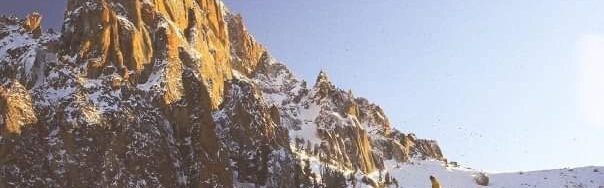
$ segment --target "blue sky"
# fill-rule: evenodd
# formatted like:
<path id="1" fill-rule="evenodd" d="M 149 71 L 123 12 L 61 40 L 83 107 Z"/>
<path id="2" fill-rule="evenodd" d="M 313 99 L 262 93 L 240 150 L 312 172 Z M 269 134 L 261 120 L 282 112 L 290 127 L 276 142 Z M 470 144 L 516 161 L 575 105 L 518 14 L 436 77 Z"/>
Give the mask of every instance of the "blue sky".
<path id="1" fill-rule="evenodd" d="M 359 96 L 363 96 L 384 107 L 392 122 L 397 128 L 406 132 L 414 132 L 419 136 L 438 140 L 448 158 L 474 168 L 496 171 L 531 170 L 596 165 L 604 165 L 604 150 L 600 149 L 604 142 L 604 50 L 604 1 L 563 1 L 547 0 L 525 1 L 521 0 L 489 1 L 470 0 L 461 2 L 449 0 L 432 1 L 370 0 L 328 1 L 313 0 L 299 1 L 265 0 L 259 1 L 225 0 L 230 9 L 244 15 L 250 32 L 271 51 L 273 56 L 284 62 L 302 78 L 313 81 L 320 69 L 326 70 L 335 84 L 344 89 L 351 89 Z M 22 15 L 32 9 L 40 10 L 46 16 L 45 26 L 56 26 L 61 22 L 63 1 L 42 2 L 35 0 L 4 0 L 0 11 Z"/>

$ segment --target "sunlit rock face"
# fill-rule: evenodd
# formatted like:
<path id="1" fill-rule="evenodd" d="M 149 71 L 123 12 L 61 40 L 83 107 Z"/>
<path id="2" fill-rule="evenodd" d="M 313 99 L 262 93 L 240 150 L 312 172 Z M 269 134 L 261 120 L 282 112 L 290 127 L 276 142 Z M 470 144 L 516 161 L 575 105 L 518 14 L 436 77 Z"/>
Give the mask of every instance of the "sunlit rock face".
<path id="1" fill-rule="evenodd" d="M 384 170 L 387 161 L 404 162 L 414 159 L 444 159 L 436 143 L 395 131 L 380 107 L 335 86 L 322 71 L 313 86 L 296 78 L 288 68 L 271 57 L 269 52 L 247 32 L 242 17 L 227 10 L 221 1 L 212 0 L 179 1 L 163 0 L 69 0 L 66 7 L 65 20 L 61 33 L 40 32 L 41 15 L 34 13 L 24 19 L 0 17 L 0 158 L 0 187 L 286 187 L 341 186 L 342 176 L 347 175 L 346 185 L 364 181 L 367 186 L 386 186 L 385 182 L 373 175 Z"/>
<path id="2" fill-rule="evenodd" d="M 18 82 L 14 80 L 7 83 L 7 86 L 0 86 L 0 111 L 3 116 L 0 122 L 5 126 L 0 127 L 2 132 L 4 136 L 8 136 L 12 134 L 20 134 L 24 126 L 34 124 L 38 121 L 35 113 L 33 110 L 32 100 L 25 87 Z"/>
<path id="3" fill-rule="evenodd" d="M 243 22 L 243 18 L 239 15 L 235 15 L 229 14 L 227 18 L 229 25 L 228 29 L 229 31 L 229 37 L 231 42 L 232 54 L 232 62 L 233 68 L 248 76 L 251 76 L 260 62 L 262 57 L 266 51 L 260 43 L 256 42 L 254 38 L 248 33 L 246 28 Z"/>
<path id="4" fill-rule="evenodd" d="M 84 66 L 84 71 L 88 78 L 97 78 L 104 75 L 117 74 L 124 80 L 133 84 L 145 83 L 156 77 L 165 77 L 165 84 L 162 89 L 164 103 L 168 104 L 178 101 L 183 95 L 182 77 L 180 78 L 184 68 L 190 68 L 203 75 L 202 79 L 210 98 L 212 108 L 216 108 L 221 102 L 224 89 L 224 82 L 231 78 L 230 51 L 227 24 L 224 18 L 225 13 L 221 2 L 212 0 L 188 1 L 165 1 L 161 0 L 149 1 L 114 0 L 69 0 L 66 14 L 66 21 L 63 27 L 63 40 L 64 50 L 60 53 L 71 58 L 66 60 Z"/>
<path id="5" fill-rule="evenodd" d="M 37 37 L 41 36 L 42 32 L 41 24 L 42 18 L 42 17 L 39 13 L 35 12 L 30 14 L 29 14 L 23 22 L 23 27 L 26 31 L 30 33 L 35 37 Z"/>

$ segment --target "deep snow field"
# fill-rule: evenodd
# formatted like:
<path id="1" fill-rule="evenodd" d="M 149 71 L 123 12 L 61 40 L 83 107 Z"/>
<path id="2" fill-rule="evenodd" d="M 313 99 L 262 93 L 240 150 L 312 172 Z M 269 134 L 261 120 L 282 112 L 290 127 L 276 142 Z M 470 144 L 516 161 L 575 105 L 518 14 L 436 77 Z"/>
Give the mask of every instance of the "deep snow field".
<path id="1" fill-rule="evenodd" d="M 490 183 L 489 186 L 483 186 L 477 185 L 474 181 L 474 177 L 479 171 L 467 168 L 457 167 L 446 167 L 441 161 L 418 161 L 408 163 L 400 164 L 390 161 L 386 162 L 392 177 L 396 178 L 401 188 L 426 188 L 431 186 L 429 178 L 432 175 L 438 178 L 441 184 L 445 188 L 468 188 L 481 187 L 504 188 L 604 188 L 604 167 L 587 167 L 572 169 L 562 169 L 538 171 L 526 172 L 504 173 L 499 173 L 489 174 Z"/>

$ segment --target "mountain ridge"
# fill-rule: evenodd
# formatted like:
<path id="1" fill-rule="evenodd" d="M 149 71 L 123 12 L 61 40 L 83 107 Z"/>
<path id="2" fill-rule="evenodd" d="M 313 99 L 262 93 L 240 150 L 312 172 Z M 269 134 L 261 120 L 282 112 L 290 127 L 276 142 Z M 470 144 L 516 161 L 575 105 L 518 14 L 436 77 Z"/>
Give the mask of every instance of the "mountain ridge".
<path id="1" fill-rule="evenodd" d="M 320 72 L 314 85 L 308 86 L 306 81 L 300 80 L 283 64 L 274 59 L 267 50 L 248 33 L 241 16 L 231 13 L 220 0 L 171 1 L 153 0 L 136 1 L 118 0 L 68 0 L 62 33 L 40 32 L 41 15 L 33 14 L 25 19 L 0 17 L 0 155 L 0 187 L 323 187 L 410 187 L 403 181 L 405 174 L 393 174 L 409 164 L 427 162 L 427 166 L 446 172 L 450 168 L 436 141 L 417 138 L 414 134 L 405 134 L 394 129 L 381 107 L 335 86 L 324 71 Z M 471 182 L 478 172 L 463 173 L 463 182 Z M 427 175 L 417 178 L 420 184 L 427 183 Z M 441 172 L 444 184 L 448 182 L 446 173 Z"/>

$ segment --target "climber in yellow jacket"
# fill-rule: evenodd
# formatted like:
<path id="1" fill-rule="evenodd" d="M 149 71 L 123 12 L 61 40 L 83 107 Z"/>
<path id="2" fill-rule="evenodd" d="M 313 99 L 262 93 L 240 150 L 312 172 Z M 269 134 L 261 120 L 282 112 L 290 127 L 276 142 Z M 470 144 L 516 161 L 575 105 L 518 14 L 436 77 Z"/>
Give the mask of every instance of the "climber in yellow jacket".
<path id="1" fill-rule="evenodd" d="M 430 180 L 432 184 L 432 188 L 442 188 L 439 182 L 434 176 L 430 176 Z"/>

